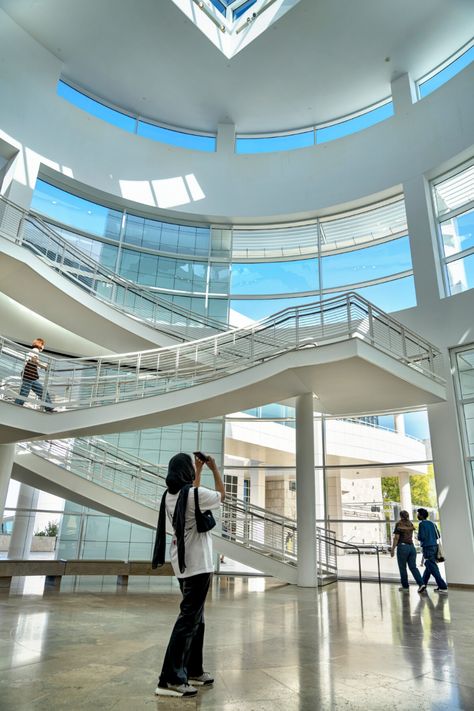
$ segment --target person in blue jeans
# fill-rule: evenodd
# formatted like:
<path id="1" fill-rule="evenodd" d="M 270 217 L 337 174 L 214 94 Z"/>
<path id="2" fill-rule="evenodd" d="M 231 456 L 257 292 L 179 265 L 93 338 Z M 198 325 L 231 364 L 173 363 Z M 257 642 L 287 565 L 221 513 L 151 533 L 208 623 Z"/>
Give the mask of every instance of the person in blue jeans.
<path id="1" fill-rule="evenodd" d="M 400 591 L 409 592 L 409 585 L 407 571 L 407 565 L 418 586 L 418 592 L 421 593 L 426 590 L 426 586 L 416 565 L 416 549 L 413 543 L 414 524 L 409 520 L 409 513 L 403 509 L 400 513 L 400 519 L 395 526 L 391 552 L 393 558 L 396 550 L 397 554 L 397 562 L 399 567 L 401 583 Z"/>
<path id="2" fill-rule="evenodd" d="M 421 546 L 425 563 L 425 571 L 423 575 L 423 585 L 427 585 L 432 574 L 438 584 L 434 591 L 443 594 L 447 594 L 448 588 L 446 581 L 442 577 L 437 562 L 438 540 L 440 537 L 439 532 L 436 526 L 432 521 L 428 520 L 428 511 L 422 507 L 417 510 L 417 517 L 420 522 L 418 530 L 418 539 Z"/>

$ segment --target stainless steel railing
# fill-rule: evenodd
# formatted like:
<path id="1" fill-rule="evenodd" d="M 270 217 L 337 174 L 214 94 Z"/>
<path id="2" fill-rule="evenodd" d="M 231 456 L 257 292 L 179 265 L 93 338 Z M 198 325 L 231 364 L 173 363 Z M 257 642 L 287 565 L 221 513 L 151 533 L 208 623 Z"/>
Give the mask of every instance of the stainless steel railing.
<path id="1" fill-rule="evenodd" d="M 421 373 L 438 383 L 444 382 L 441 376 L 442 356 L 437 348 L 355 293 L 349 293 L 309 305 L 288 308 L 252 325 L 169 347 L 95 358 L 43 358 L 47 366 L 44 383 L 56 406 L 65 409 L 80 409 L 145 398 L 217 380 L 231 374 L 243 371 L 261 363 L 289 352 L 357 338 L 370 344 L 399 362 Z M 4 383 L 20 376 L 28 350 L 9 340 L 0 336 L 0 381 Z"/>
<path id="2" fill-rule="evenodd" d="M 183 341 L 199 334 L 226 330 L 227 326 L 221 322 L 209 317 L 199 315 L 167 300 L 151 290 L 134 283 L 120 276 L 84 252 L 39 217 L 21 208 L 0 195 L 0 233 L 9 240 L 30 250 L 56 271 L 99 300 L 119 311 L 140 320 L 146 324 Z"/>
<path id="3" fill-rule="evenodd" d="M 150 508 L 157 512 L 162 495 L 165 489 L 166 467 L 155 465 L 124 452 L 106 441 L 95 438 L 78 438 L 71 440 L 30 442 L 17 444 L 17 457 L 25 453 L 31 453 L 96 484 Z M 298 544 L 297 521 L 268 510 L 232 497 L 225 500 L 217 517 L 219 525 L 214 535 L 260 553 L 291 566 L 297 566 Z M 317 527 L 317 554 L 318 575 L 337 575 L 337 564 L 333 543 L 335 539 L 333 531 Z"/>

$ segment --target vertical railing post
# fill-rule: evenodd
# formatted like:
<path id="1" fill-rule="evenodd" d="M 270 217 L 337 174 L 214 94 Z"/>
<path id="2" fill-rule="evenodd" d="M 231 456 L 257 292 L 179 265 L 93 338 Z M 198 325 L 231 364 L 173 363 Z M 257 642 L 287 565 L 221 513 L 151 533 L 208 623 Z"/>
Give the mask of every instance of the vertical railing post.
<path id="1" fill-rule="evenodd" d="M 375 342 L 374 331 L 373 310 L 373 309 L 371 304 L 368 304 L 368 316 L 369 332 L 370 342 L 371 342 L 373 346 Z"/>
<path id="2" fill-rule="evenodd" d="M 347 319 L 348 335 L 351 336 L 352 334 L 352 324 L 351 303 L 351 298 L 350 294 L 347 294 L 346 297 Z"/>

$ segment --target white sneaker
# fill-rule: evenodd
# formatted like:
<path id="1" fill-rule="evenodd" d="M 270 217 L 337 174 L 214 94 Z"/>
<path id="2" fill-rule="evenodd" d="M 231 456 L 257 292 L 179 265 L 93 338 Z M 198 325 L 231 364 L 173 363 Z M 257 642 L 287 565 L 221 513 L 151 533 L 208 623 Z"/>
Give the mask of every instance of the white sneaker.
<path id="1" fill-rule="evenodd" d="M 443 589 L 438 587 L 434 589 L 434 592 L 436 592 L 440 594 L 448 594 L 448 589 Z"/>
<path id="2" fill-rule="evenodd" d="M 409 588 L 407 586 L 406 588 L 401 586 L 397 589 L 400 591 L 405 592 L 409 592 Z"/>
<path id="3" fill-rule="evenodd" d="M 188 684 L 173 684 L 167 683 L 166 686 L 162 686 L 158 685 L 155 690 L 155 695 L 162 696 L 187 697 L 195 696 L 197 693 L 197 689 L 192 686 Z"/>
<path id="4" fill-rule="evenodd" d="M 214 683 L 214 679 L 209 672 L 203 672 L 203 674 L 198 677 L 193 677 L 191 676 L 187 679 L 197 686 L 205 686 L 210 685 Z"/>
<path id="5" fill-rule="evenodd" d="M 421 584 L 417 591 L 418 593 L 422 593 L 426 592 L 426 587 L 428 587 L 424 584 Z"/>

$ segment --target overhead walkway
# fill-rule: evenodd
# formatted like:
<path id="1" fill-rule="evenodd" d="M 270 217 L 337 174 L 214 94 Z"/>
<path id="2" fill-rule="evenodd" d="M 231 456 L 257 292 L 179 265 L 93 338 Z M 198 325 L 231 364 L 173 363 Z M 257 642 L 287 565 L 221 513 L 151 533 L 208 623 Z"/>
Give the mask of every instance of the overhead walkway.
<path id="1" fill-rule="evenodd" d="M 135 350 L 169 345 L 223 331 L 227 326 L 216 320 L 199 316 L 173 303 L 149 288 L 138 285 L 118 275 L 84 252 L 73 243 L 38 217 L 0 196 L 0 278 L 3 292 L 16 301 L 69 330 L 114 352 L 122 352 L 124 343 Z"/>
<path id="2" fill-rule="evenodd" d="M 156 528 L 159 505 L 165 485 L 165 469 L 135 458 L 106 442 L 98 440 L 78 439 L 72 441 L 35 442 L 18 445 L 12 473 L 14 479 L 65 499 L 152 529 Z M 218 524 L 213 532 L 216 550 L 232 559 L 290 583 L 296 583 L 297 569 L 298 534 L 296 521 L 233 498 L 224 502 Z M 331 545 L 333 533 L 322 529 L 317 536 L 318 575 L 321 581 L 335 579 L 337 572 L 335 549 Z"/>
<path id="3" fill-rule="evenodd" d="M 4 338 L 0 340 L 0 380 L 3 384 L 0 402 L 0 443 L 37 439 L 62 438 L 134 430 L 187 422 L 247 409 L 270 402 L 284 401 L 309 392 L 315 393 L 315 411 L 344 416 L 406 409 L 443 401 L 445 397 L 441 355 L 438 349 L 356 294 L 349 294 L 306 306 L 289 308 L 248 327 L 166 348 L 106 357 L 67 359 L 49 358 L 43 383 L 60 412 L 49 414 L 14 403 L 27 350 Z"/>

